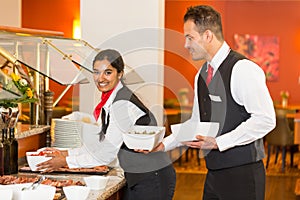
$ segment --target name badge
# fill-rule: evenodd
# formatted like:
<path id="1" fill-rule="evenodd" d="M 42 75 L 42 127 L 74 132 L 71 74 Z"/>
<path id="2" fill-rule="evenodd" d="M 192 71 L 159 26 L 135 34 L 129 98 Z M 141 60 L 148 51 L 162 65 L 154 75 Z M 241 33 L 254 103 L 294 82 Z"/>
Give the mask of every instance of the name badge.
<path id="1" fill-rule="evenodd" d="M 209 94 L 210 99 L 213 101 L 218 102 L 222 102 L 221 98 L 220 97 L 220 96 L 213 95 Z"/>

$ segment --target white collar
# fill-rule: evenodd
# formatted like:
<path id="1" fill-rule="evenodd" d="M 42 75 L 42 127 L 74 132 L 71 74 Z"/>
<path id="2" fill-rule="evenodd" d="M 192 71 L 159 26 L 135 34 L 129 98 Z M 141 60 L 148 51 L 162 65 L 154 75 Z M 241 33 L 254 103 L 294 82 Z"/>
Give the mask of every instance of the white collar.
<path id="1" fill-rule="evenodd" d="M 226 58 L 228 55 L 230 51 L 230 48 L 228 44 L 224 41 L 221 47 L 217 52 L 209 64 L 214 68 L 214 72 L 217 71 L 217 70 L 222 63 Z"/>
<path id="2" fill-rule="evenodd" d="M 105 110 L 109 110 L 109 109 L 115 98 L 117 93 L 123 86 L 122 82 L 120 80 L 119 82 L 110 96 L 107 101 L 104 105 L 103 107 Z"/>

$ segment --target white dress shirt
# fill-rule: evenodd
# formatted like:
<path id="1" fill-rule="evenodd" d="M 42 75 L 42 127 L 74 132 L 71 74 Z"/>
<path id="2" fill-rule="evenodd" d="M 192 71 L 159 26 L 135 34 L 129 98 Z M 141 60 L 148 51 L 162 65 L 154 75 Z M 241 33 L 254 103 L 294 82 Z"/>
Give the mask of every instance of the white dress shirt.
<path id="1" fill-rule="evenodd" d="M 235 101 L 240 105 L 245 107 L 246 111 L 250 114 L 250 118 L 238 126 L 233 130 L 215 138 L 220 152 L 236 146 L 248 144 L 258 139 L 262 138 L 275 127 L 276 123 L 275 113 L 272 100 L 266 85 L 266 80 L 264 72 L 258 65 L 251 61 L 246 59 L 238 61 L 233 68 L 231 80 L 231 93 Z M 214 68 L 214 74 L 221 64 L 226 58 L 230 51 L 230 48 L 225 41 L 222 46 L 209 64 Z M 197 82 L 200 73 L 199 69 L 194 81 L 194 101 L 192 115 L 190 120 L 196 121 L 200 121 L 199 107 L 198 103 Z M 181 145 L 172 134 L 164 139 L 163 143 L 165 146 L 165 152 Z"/>
<path id="2" fill-rule="evenodd" d="M 115 98 L 117 93 L 123 86 L 120 81 L 103 107 L 106 112 L 106 121 L 109 112 L 109 125 L 106 132 L 104 141 L 99 142 L 99 133 L 82 133 L 85 134 L 90 134 L 94 139 L 94 143 L 83 144 L 82 147 L 69 150 L 68 151 L 69 156 L 66 159 L 67 163 L 70 168 L 87 167 L 91 167 L 103 165 L 110 165 L 117 157 L 118 152 L 120 148 L 123 143 L 123 134 L 127 132 L 131 126 L 135 124 L 136 120 L 145 114 L 142 110 L 141 110 L 134 104 L 129 101 L 125 100 L 120 100 L 112 104 Z M 101 125 L 101 117 L 99 117 L 97 122 Z M 90 117 L 94 117 L 91 114 Z"/>

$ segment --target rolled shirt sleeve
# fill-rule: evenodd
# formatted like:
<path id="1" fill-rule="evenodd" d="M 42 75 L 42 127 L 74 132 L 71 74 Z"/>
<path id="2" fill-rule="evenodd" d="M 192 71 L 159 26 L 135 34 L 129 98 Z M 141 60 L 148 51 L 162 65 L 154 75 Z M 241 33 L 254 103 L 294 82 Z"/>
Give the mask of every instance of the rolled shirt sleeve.
<path id="1" fill-rule="evenodd" d="M 233 147 L 248 144 L 256 140 L 264 137 L 268 133 L 275 127 L 276 123 L 275 113 L 273 103 L 266 84 L 266 79 L 263 70 L 256 64 L 249 60 L 245 59 L 237 62 L 233 69 L 232 73 L 231 84 L 231 92 L 234 99 L 238 104 L 244 106 L 247 112 L 250 113 L 250 118 L 245 121 L 238 126 L 233 130 L 216 138 L 217 145 L 220 151 L 223 151 Z"/>

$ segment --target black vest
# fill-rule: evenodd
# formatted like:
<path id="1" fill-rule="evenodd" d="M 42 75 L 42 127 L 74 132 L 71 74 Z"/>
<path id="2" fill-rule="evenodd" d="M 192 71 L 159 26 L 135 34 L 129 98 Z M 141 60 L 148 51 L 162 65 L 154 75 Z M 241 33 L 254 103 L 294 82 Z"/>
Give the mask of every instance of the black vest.
<path id="1" fill-rule="evenodd" d="M 128 185 L 130 187 L 134 185 L 140 181 L 144 179 L 149 175 L 168 166 L 172 163 L 166 152 L 157 152 L 146 154 L 140 153 L 134 152 L 136 151 L 129 149 L 124 142 L 118 154 L 118 158 L 121 166 L 125 173 L 125 177 Z M 136 121 L 135 125 L 143 125 L 156 126 L 157 124 L 156 120 L 153 114 L 149 110 L 137 97 L 134 93 L 125 86 L 119 90 L 115 98 L 113 103 L 114 103 L 120 100 L 126 100 L 131 102 L 141 109 L 145 114 Z"/>
<path id="2" fill-rule="evenodd" d="M 232 97 L 230 84 L 232 72 L 232 70 L 236 62 L 242 59 L 246 59 L 244 56 L 234 51 L 230 51 L 230 53 L 217 70 L 211 82 L 207 87 L 205 82 L 207 74 L 206 72 L 206 62 L 202 67 L 198 81 L 198 100 L 200 116 L 201 121 L 210 122 L 220 122 L 220 127 L 218 136 L 226 133 L 234 129 L 249 118 L 250 114 L 246 111 L 244 106 L 237 104 Z M 219 169 L 232 167 L 250 163 L 260 160 L 264 157 L 264 150 L 262 140 L 258 140 L 249 144 L 232 148 L 221 152 L 218 150 L 205 151 L 206 155 L 206 165 L 208 169 Z M 221 101 L 214 101 L 209 95 L 221 97 Z"/>

